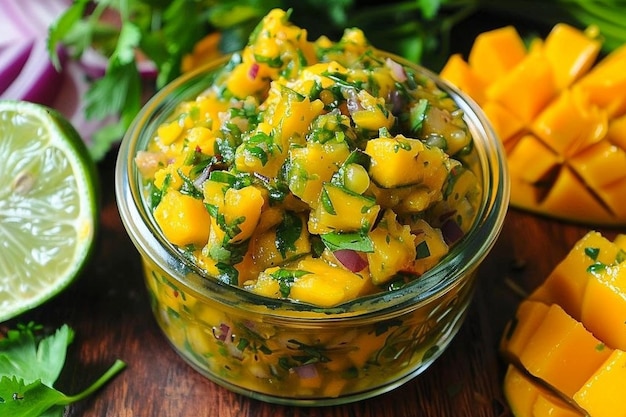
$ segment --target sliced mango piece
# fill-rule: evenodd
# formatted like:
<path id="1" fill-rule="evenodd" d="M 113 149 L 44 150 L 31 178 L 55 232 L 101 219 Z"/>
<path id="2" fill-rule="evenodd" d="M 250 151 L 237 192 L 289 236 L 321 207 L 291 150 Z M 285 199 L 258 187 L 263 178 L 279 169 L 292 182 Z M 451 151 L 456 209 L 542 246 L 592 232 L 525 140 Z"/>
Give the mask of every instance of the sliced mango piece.
<path id="1" fill-rule="evenodd" d="M 511 361 L 517 361 L 530 339 L 544 319 L 549 309 L 548 305 L 542 302 L 530 300 L 525 300 L 520 303 L 516 312 L 515 319 L 507 323 L 504 333 L 500 343 L 500 351 Z"/>
<path id="2" fill-rule="evenodd" d="M 504 394 L 510 406 L 511 410 L 516 417 L 582 417 L 584 414 L 579 410 L 573 407 L 573 405 L 551 392 L 539 382 L 535 381 L 521 370 L 512 365 L 508 365 L 504 379 L 503 388 Z"/>
<path id="3" fill-rule="evenodd" d="M 528 134 L 523 136 L 516 145 L 510 152 L 508 156 L 508 164 L 511 174 L 515 177 L 532 184 L 543 181 L 560 166 L 562 160 L 553 150 L 549 148 L 532 134 Z"/>
<path id="4" fill-rule="evenodd" d="M 615 349 L 626 350 L 626 265 L 623 261 L 626 256 L 626 252 L 620 250 L 613 262 L 609 264 L 597 263 L 590 267 L 590 278 L 587 284 L 582 302 L 582 316 L 581 320 L 590 331 L 609 346 Z"/>
<path id="5" fill-rule="evenodd" d="M 565 23 L 558 23 L 552 29 L 546 38 L 544 44 L 544 48 L 546 57 L 552 66 L 555 76 L 558 88 L 561 89 L 568 87 L 583 74 L 589 70 L 595 61 L 600 51 L 601 45 L 600 41 L 589 36 L 585 33 Z"/>
<path id="6" fill-rule="evenodd" d="M 587 223 L 604 222 L 613 217 L 603 203 L 599 201 L 595 195 L 591 193 L 584 182 L 568 167 L 563 167 L 551 187 L 546 197 L 541 203 L 541 207 L 547 214 L 554 213 L 558 213 L 571 219 L 578 219 Z"/>
<path id="7" fill-rule="evenodd" d="M 620 250 L 617 245 L 596 231 L 590 231 L 581 238 L 538 288 L 529 296 L 530 300 L 541 301 L 548 304 L 557 303 L 571 316 L 577 320 L 582 320 L 581 308 L 586 287 L 590 278 L 589 267 L 595 263 L 613 264 Z"/>
<path id="8" fill-rule="evenodd" d="M 545 39 L 533 38 L 524 52 L 514 28 L 506 27 L 480 34 L 475 40 L 466 63 L 459 54 L 451 57 L 441 75 L 479 102 L 504 146 L 511 169 L 511 205 L 536 213 L 579 223 L 594 225 L 626 225 L 626 205 L 620 203 L 626 184 L 622 178 L 626 165 L 622 162 L 626 148 L 626 44 L 598 61 L 602 37 L 596 37 L 593 30 L 583 31 L 564 23 L 557 23 Z M 558 156 L 526 140 L 528 134 L 537 137 Z M 615 168 L 609 175 L 602 175 L 600 166 Z M 479 90 L 481 84 L 471 79 L 475 74 L 487 89 Z M 609 148 L 605 142 L 615 145 L 615 149 Z"/>
<path id="9" fill-rule="evenodd" d="M 538 396 L 538 391 L 536 385 L 531 382 L 519 369 L 512 365 L 508 365 L 504 379 L 503 386 L 503 392 L 512 412 L 515 417 L 533 417 L 533 406 Z"/>
<path id="10" fill-rule="evenodd" d="M 571 317 L 557 304 L 552 304 L 543 320 L 522 351 L 519 358 L 520 363 L 533 375 L 541 379 L 558 391 L 570 397 L 578 391 L 598 368 L 608 357 L 612 351 L 588 331 L 582 324 Z"/>
<path id="11" fill-rule="evenodd" d="M 626 196 L 626 178 L 612 183 L 598 190 L 597 191 L 598 195 L 605 203 L 617 219 L 618 218 L 626 218 L 626 204 L 624 204 L 624 196 Z"/>
<path id="12" fill-rule="evenodd" d="M 585 182 L 595 189 L 600 189 L 616 181 L 626 178 L 626 151 L 614 145 L 607 141 L 601 141 L 579 153 L 569 160 L 570 165 Z M 608 165 L 612 168 L 607 169 Z"/>
<path id="13" fill-rule="evenodd" d="M 520 132 L 525 128 L 524 123 L 513 113 L 498 103 L 493 101 L 487 101 L 482 104 L 482 108 L 497 135 L 505 144 L 515 137 Z"/>
<path id="14" fill-rule="evenodd" d="M 526 57 L 526 49 L 524 43 L 514 26 L 506 26 L 501 28 L 479 34 L 476 38 L 468 57 L 468 61 L 474 72 L 483 79 L 486 84 L 500 78 L 509 72 L 521 61 Z M 493 51 L 502 51 L 502 53 L 494 54 Z"/>
<path id="15" fill-rule="evenodd" d="M 484 91 L 487 85 L 484 79 L 478 75 L 476 73 L 463 58 L 460 53 L 451 55 L 441 71 L 440 75 L 453 84 L 470 95 L 478 104 L 482 104 L 485 100 Z"/>
<path id="16" fill-rule="evenodd" d="M 573 398 L 577 404 L 588 412 L 590 416 L 597 417 L 614 417 L 626 415 L 626 402 L 623 398 L 624 392 L 624 381 L 626 381 L 626 352 L 619 350 L 615 350 L 590 378 L 579 391 L 574 394 Z"/>
<path id="17" fill-rule="evenodd" d="M 575 409 L 568 403 L 557 396 L 547 393 L 543 395 L 538 395 L 533 406 L 532 413 L 533 411 L 533 417 L 581 417 L 585 415 L 580 411 Z"/>
<path id="18" fill-rule="evenodd" d="M 550 64 L 542 53 L 534 53 L 528 55 L 517 65 L 504 75 L 493 82 L 486 91 L 487 99 L 498 102 L 514 114 L 525 123 L 529 124 L 553 98 L 557 92 L 557 87 L 554 75 Z"/>
<path id="19" fill-rule="evenodd" d="M 623 115 L 626 111 L 626 97 L 623 93 L 626 89 L 626 60 L 626 46 L 614 51 L 598 63 L 576 83 L 574 87 L 582 90 L 588 95 L 591 102 L 606 110 L 611 117 L 617 117 Z"/>
<path id="20" fill-rule="evenodd" d="M 581 149 L 600 140 L 605 136 L 608 129 L 608 120 L 605 113 L 600 111 L 589 103 L 583 94 L 565 90 L 540 113 L 529 128 L 549 146 L 561 155 L 570 156 L 575 154 Z"/>

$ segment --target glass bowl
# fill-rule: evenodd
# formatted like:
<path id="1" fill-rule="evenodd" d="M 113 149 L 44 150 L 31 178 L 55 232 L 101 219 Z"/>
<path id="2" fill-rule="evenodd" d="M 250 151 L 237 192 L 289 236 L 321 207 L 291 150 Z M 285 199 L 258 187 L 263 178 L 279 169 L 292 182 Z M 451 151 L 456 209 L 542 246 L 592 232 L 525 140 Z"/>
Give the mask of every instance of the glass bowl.
<path id="1" fill-rule="evenodd" d="M 271 403 L 312 406 L 348 403 L 387 392 L 419 375 L 444 352 L 462 324 L 475 287 L 479 266 L 493 246 L 501 230 L 509 201 L 509 186 L 505 155 L 501 144 L 478 106 L 466 96 L 431 72 L 397 57 L 393 59 L 432 79 L 438 87 L 452 97 L 462 111 L 474 140 L 474 147 L 463 161 L 475 172 L 483 191 L 482 200 L 475 220 L 470 230 L 435 267 L 416 280 L 398 290 L 366 296 L 333 308 L 323 308 L 260 296 L 205 275 L 164 238 L 151 213 L 143 180 L 134 161 L 137 151 L 144 150 L 159 125 L 168 119 L 178 103 L 194 97 L 211 85 L 216 72 L 228 62 L 226 58 L 183 76 L 161 90 L 145 105 L 122 141 L 116 166 L 116 195 L 121 218 L 142 259 L 145 281 L 156 321 L 173 347 L 191 366 L 214 382 L 235 392 Z"/>

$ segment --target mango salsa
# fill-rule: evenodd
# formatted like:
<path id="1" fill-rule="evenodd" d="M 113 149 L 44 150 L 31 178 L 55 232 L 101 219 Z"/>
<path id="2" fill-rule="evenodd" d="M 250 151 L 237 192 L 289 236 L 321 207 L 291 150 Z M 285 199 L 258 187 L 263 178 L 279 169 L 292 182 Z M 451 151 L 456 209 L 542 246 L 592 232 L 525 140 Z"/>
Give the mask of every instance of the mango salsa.
<path id="1" fill-rule="evenodd" d="M 585 235 L 539 287 L 519 305 L 514 320 L 510 321 L 500 343 L 500 349 L 509 364 L 504 381 L 505 394 L 516 417 L 529 416 L 537 417 L 559 415 L 569 416 L 586 415 L 597 417 L 610 417 L 626 415 L 626 406 L 619 400 L 626 378 L 626 342 L 624 338 L 626 317 L 626 235 L 618 234 L 612 241 L 595 231 L 590 231 Z M 556 397 L 560 405 L 548 404 L 549 397 Z"/>
<path id="2" fill-rule="evenodd" d="M 375 50 L 359 29 L 348 29 L 336 43 L 323 36 L 314 42 L 307 39 L 307 31 L 290 23 L 288 13 L 278 9 L 271 11 L 252 34 L 246 47 L 217 72 L 213 85 L 193 99 L 180 102 L 170 117 L 157 128 L 151 143 L 135 160 L 145 179 L 156 221 L 166 238 L 209 276 L 264 296 L 330 308 L 368 294 L 390 290 L 417 279 L 438 263 L 471 227 L 482 192 L 479 185 L 480 174 L 472 171 L 472 135 L 455 101 L 434 84 L 397 59 Z"/>
<path id="3" fill-rule="evenodd" d="M 459 53 L 450 57 L 439 74 L 474 98 L 484 110 L 505 147 L 511 174 L 511 205 L 534 213 L 589 225 L 626 225 L 626 210 L 622 200 L 626 185 L 626 132 L 623 128 L 626 111 L 626 45 L 601 58 L 602 35 L 591 29 L 583 31 L 564 23 L 557 23 L 544 39 L 534 38 L 527 47 L 514 26 L 508 26 L 481 33 L 476 37 L 466 60 Z"/>

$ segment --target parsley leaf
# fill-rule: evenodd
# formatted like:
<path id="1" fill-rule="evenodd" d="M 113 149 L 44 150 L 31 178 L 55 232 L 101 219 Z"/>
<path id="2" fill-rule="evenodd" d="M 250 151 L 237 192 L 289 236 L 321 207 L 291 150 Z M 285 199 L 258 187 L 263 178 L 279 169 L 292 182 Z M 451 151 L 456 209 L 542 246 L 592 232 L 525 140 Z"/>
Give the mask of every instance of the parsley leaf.
<path id="1" fill-rule="evenodd" d="M 68 396 L 53 388 L 53 384 L 58 378 L 65 363 L 67 348 L 74 338 L 74 331 L 67 325 L 62 326 L 53 334 L 40 339 L 36 335 L 41 327 L 31 322 L 27 325 L 18 325 L 16 330 L 9 330 L 5 338 L 0 341 L 0 415 L 17 417 L 62 416 L 64 406 L 82 400 L 97 390 L 125 367 L 124 362 L 117 360 L 112 367 L 87 389 L 76 395 Z"/>

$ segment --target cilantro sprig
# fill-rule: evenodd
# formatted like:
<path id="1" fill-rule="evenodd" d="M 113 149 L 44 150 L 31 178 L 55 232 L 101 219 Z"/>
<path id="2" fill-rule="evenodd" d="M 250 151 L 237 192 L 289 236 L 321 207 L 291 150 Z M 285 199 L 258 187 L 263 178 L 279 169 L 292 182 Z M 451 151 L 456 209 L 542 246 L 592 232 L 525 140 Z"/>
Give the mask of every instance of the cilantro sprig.
<path id="1" fill-rule="evenodd" d="M 123 361 L 117 360 L 105 373 L 86 389 L 76 395 L 66 395 L 53 387 L 65 364 L 67 348 L 74 339 L 74 331 L 67 325 L 62 326 L 49 336 L 39 337 L 42 326 L 31 323 L 25 325 L 21 324 L 15 329 L 8 331 L 5 338 L 0 340 L 0 415 L 16 417 L 62 417 L 65 406 L 82 400 L 95 392 L 127 366 Z"/>

